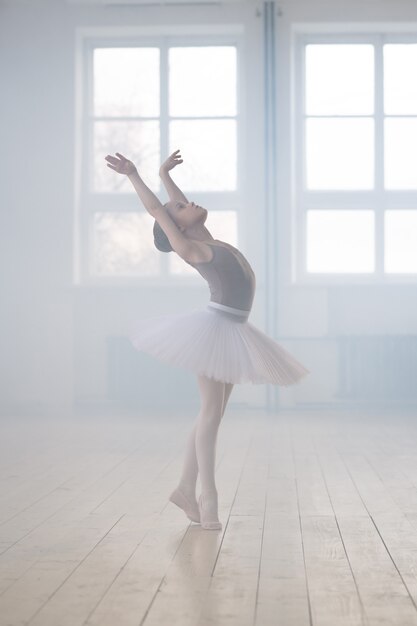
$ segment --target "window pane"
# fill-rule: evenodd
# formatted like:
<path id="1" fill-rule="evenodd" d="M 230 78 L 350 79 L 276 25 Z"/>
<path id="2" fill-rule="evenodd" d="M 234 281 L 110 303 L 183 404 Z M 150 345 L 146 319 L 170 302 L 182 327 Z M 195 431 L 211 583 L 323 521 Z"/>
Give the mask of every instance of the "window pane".
<path id="1" fill-rule="evenodd" d="M 94 50 L 94 115 L 99 116 L 159 116 L 160 97 L 159 92 L 159 48 L 99 48 Z"/>
<path id="2" fill-rule="evenodd" d="M 306 45 L 306 111 L 308 115 L 335 115 L 339 114 L 350 115 L 355 114 L 364 115 L 373 114 L 374 106 L 374 46 L 366 44 L 318 44 L 320 45 Z"/>
<path id="3" fill-rule="evenodd" d="M 374 122 L 370 119 L 316 119 L 306 119 L 306 150 L 307 188 L 313 190 L 323 189 L 332 190 L 361 190 L 374 188 Z"/>
<path id="4" fill-rule="evenodd" d="M 193 191 L 230 191 L 236 189 L 237 181 L 237 151 L 236 124 L 235 120 L 200 120 L 174 121 L 170 123 L 170 152 L 180 148 L 184 163 L 175 170 L 175 180 L 182 189 Z"/>
<path id="5" fill-rule="evenodd" d="M 216 210 L 209 210 L 205 225 L 213 237 L 237 247 L 237 216 L 236 211 Z M 196 270 L 190 266 L 183 260 L 178 255 L 169 253 L 169 269 L 174 274 L 179 274 L 183 275 L 187 274 L 196 275 Z"/>
<path id="6" fill-rule="evenodd" d="M 231 116 L 236 115 L 236 47 L 230 47 L 212 46 L 208 47 L 195 47 L 173 48 L 169 49 L 169 101 L 170 115 L 187 117 L 206 116 Z"/>
<path id="7" fill-rule="evenodd" d="M 159 131 L 159 122 L 153 122 L 96 121 L 94 125 L 94 190 L 98 192 L 134 192 L 132 185 L 126 176 L 119 174 L 107 167 L 107 163 L 104 159 L 107 154 L 112 154 L 119 152 L 134 162 L 146 184 L 154 190 L 159 190 L 160 181 L 158 173 L 160 164 Z"/>
<path id="8" fill-rule="evenodd" d="M 208 229 L 213 237 L 230 244 L 236 248 L 238 244 L 237 221 L 237 211 L 232 211 L 209 211 L 205 225 Z"/>
<path id="9" fill-rule="evenodd" d="M 388 273 L 417 273 L 417 211 L 412 210 L 385 211 L 385 271 Z"/>
<path id="10" fill-rule="evenodd" d="M 307 271 L 313 273 L 362 273 L 374 271 L 374 215 L 372 211 L 356 210 L 336 210 L 332 211 L 316 210 L 307 212 Z"/>
<path id="11" fill-rule="evenodd" d="M 159 271 L 159 263 L 158 252 L 154 246 L 152 230 L 154 221 L 148 213 L 130 213 L 102 212 L 94 215 L 92 226 L 92 271 L 94 275 L 109 276 L 141 276 L 156 275 Z"/>
<path id="12" fill-rule="evenodd" d="M 388 44 L 384 46 L 384 99 L 385 113 L 390 114 L 417 114 L 417 82 L 416 78 L 417 58 L 417 44 Z"/>
<path id="13" fill-rule="evenodd" d="M 417 119 L 410 118 L 406 119 L 385 119 L 385 187 L 388 189 L 417 189 Z"/>

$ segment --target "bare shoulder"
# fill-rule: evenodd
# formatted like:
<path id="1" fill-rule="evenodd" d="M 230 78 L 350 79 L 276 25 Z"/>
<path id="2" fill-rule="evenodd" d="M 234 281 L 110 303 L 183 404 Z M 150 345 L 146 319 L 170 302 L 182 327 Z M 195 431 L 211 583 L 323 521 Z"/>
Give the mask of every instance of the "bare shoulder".
<path id="1" fill-rule="evenodd" d="M 184 260 L 193 263 L 201 263 L 210 262 L 213 257 L 213 250 L 211 249 L 211 245 L 202 242 L 198 242 L 194 240 L 189 245 L 185 256 L 183 256 Z"/>

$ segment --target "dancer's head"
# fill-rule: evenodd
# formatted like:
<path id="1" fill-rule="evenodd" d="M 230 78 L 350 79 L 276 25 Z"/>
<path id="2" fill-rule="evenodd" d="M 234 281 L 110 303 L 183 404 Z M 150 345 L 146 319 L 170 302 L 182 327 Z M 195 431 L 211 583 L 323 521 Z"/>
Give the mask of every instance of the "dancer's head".
<path id="1" fill-rule="evenodd" d="M 193 202 L 170 201 L 164 204 L 167 211 L 182 233 L 191 238 L 196 228 L 203 225 L 207 218 L 207 210 Z M 158 250 L 165 252 L 169 252 L 173 250 L 168 238 L 160 225 L 155 221 L 153 229 L 154 239 L 154 243 Z"/>
<path id="2" fill-rule="evenodd" d="M 207 210 L 193 202 L 174 201 L 170 200 L 164 205 L 168 212 L 179 228 L 186 236 L 187 230 L 199 224 L 204 224 L 207 217 Z"/>

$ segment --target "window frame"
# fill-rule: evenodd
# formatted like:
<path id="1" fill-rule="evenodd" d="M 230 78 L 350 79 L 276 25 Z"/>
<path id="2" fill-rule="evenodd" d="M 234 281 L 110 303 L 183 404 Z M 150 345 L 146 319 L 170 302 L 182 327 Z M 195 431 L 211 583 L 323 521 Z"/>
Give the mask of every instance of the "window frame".
<path id="1" fill-rule="evenodd" d="M 160 121 L 160 140 L 161 160 L 168 155 L 169 127 L 170 120 L 199 118 L 168 116 L 168 79 L 167 64 L 169 47 L 232 46 L 236 48 L 237 64 L 237 110 L 235 116 L 214 116 L 215 119 L 236 119 L 237 153 L 237 186 L 235 191 L 196 192 L 185 190 L 197 203 L 207 207 L 209 211 L 234 211 L 236 215 L 238 241 L 242 225 L 237 217 L 242 209 L 244 194 L 244 169 L 245 139 L 243 131 L 245 115 L 244 86 L 244 50 L 243 27 L 231 24 L 226 28 L 219 26 L 208 27 L 201 26 L 178 28 L 165 27 L 155 28 L 154 33 L 149 34 L 150 29 L 103 29 L 79 29 L 76 38 L 76 132 L 75 155 L 75 214 L 74 233 L 75 243 L 74 284 L 80 286 L 176 286 L 186 284 L 194 285 L 200 282 L 197 273 L 183 275 L 169 272 L 169 256 L 155 249 L 160 258 L 159 274 L 151 276 L 96 276 L 91 271 L 92 216 L 96 213 L 114 212 L 116 201 L 120 213 L 147 213 L 135 192 L 95 192 L 91 190 L 93 159 L 93 130 L 95 117 L 93 110 L 93 56 L 95 47 L 156 47 L 160 49 L 160 113 L 158 118 L 151 117 L 142 119 L 155 119 Z M 169 198 L 162 185 L 156 193 L 162 201 Z"/>
<path id="2" fill-rule="evenodd" d="M 294 244 L 296 248 L 293 258 L 295 266 L 292 273 L 292 282 L 303 285 L 384 284 L 415 284 L 417 280 L 417 273 L 385 273 L 384 268 L 384 216 L 386 210 L 417 210 L 417 190 L 388 190 L 384 188 L 384 119 L 393 117 L 402 118 L 411 116 L 399 115 L 385 115 L 383 97 L 383 45 L 394 43 L 417 43 L 417 34 L 406 32 L 391 32 L 383 30 L 371 32 L 365 30 L 342 32 L 335 27 L 333 32 L 318 29 L 313 32 L 301 29 L 294 33 L 294 102 L 292 126 L 293 136 L 294 165 L 292 176 L 294 193 L 293 220 L 295 231 Z M 306 119 L 311 116 L 306 116 L 305 71 L 305 52 L 307 44 L 372 44 L 374 48 L 375 70 L 374 101 L 374 179 L 375 185 L 373 190 L 353 191 L 344 191 L 306 190 Z M 335 211 L 340 210 L 372 210 L 374 214 L 374 252 L 374 273 L 312 273 L 307 271 L 307 212 L 314 209 Z"/>

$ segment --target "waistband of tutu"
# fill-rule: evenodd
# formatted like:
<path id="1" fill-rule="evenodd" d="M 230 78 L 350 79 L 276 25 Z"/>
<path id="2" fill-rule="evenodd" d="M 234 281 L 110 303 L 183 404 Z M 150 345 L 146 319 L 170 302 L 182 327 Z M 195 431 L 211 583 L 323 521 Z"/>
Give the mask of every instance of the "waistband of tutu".
<path id="1" fill-rule="evenodd" d="M 232 314 L 237 316 L 238 317 L 246 318 L 250 315 L 250 311 L 236 308 L 221 304 L 216 302 L 210 301 L 209 302 L 207 306 L 210 308 L 215 308 Z"/>

